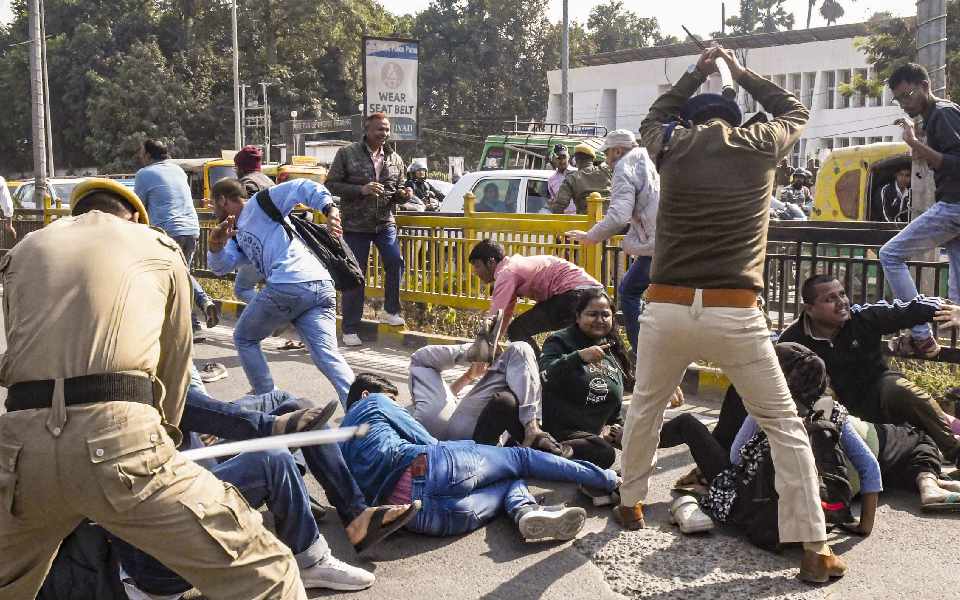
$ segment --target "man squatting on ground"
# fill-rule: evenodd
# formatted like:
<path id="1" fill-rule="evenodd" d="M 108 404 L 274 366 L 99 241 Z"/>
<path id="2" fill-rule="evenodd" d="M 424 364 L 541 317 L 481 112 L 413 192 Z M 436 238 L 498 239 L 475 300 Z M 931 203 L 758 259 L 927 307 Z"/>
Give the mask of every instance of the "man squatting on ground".
<path id="1" fill-rule="evenodd" d="M 658 157 L 661 189 L 651 282 L 639 321 L 638 344 L 650 351 L 637 365 L 635 391 L 625 424 L 621 502 L 613 514 L 628 529 L 644 527 L 642 506 L 654 468 L 663 412 L 691 360 L 709 360 L 722 368 L 743 396 L 745 406 L 769 437 L 776 473 L 775 485 L 779 496 L 779 532 L 781 542 L 804 542 L 800 576 L 807 581 L 822 581 L 845 574 L 846 567 L 826 543 L 825 519 L 820 504 L 817 474 L 807 435 L 779 366 L 757 298 L 763 287 L 761 277 L 775 167 L 797 140 L 809 114 L 797 98 L 741 66 L 731 50 L 708 48 L 672 89 L 655 101 L 641 127 L 643 142 L 651 156 Z M 690 98 L 716 68 L 716 60 L 726 61 L 734 78 L 774 116 L 772 121 L 740 129 L 741 115 L 737 104 L 712 93 Z M 674 123 L 678 113 L 685 117 L 685 123 Z M 673 136 L 665 144 L 665 125 Z"/>

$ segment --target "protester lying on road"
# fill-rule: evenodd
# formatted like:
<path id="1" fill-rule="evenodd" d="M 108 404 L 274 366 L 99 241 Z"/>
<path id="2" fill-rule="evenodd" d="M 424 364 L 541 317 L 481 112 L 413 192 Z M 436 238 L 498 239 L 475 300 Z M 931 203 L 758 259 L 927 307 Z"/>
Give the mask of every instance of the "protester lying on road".
<path id="1" fill-rule="evenodd" d="M 523 477 L 532 477 L 549 481 L 566 481 L 612 493 L 620 485 L 617 474 L 585 462 L 573 461 L 525 447 L 504 448 L 477 444 L 472 441 L 440 442 L 395 401 L 399 390 L 387 379 L 368 373 L 360 373 L 351 388 L 343 426 L 369 425 L 369 430 L 364 437 L 340 443 L 350 469 L 370 503 L 386 502 L 400 504 L 422 501 L 422 509 L 406 527 L 410 531 L 434 535 L 458 535 L 477 529 L 504 511 L 512 518 L 525 541 L 570 540 L 578 534 L 586 518 L 584 509 L 577 507 L 541 506 L 532 495 Z"/>
<path id="2" fill-rule="evenodd" d="M 184 430 L 212 435 L 228 440 L 244 440 L 322 428 L 335 406 L 333 401 L 321 408 L 303 408 L 311 403 L 283 391 L 275 391 L 266 394 L 242 397 L 234 402 L 225 402 L 210 397 L 198 389 L 192 388 L 188 391 L 182 426 Z M 368 551 L 398 529 L 413 516 L 419 508 L 415 504 L 405 503 L 401 506 L 369 506 L 347 466 L 339 446 L 335 444 L 323 444 L 301 448 L 308 469 L 317 480 L 344 525 L 348 539 L 359 553 Z"/>
<path id="3" fill-rule="evenodd" d="M 800 289 L 805 311 L 778 339 L 782 342 L 797 342 L 809 348 L 824 360 L 831 382 L 839 400 L 854 415 L 873 423 L 910 424 L 922 429 L 934 439 L 946 458 L 951 461 L 960 460 L 960 441 L 951 430 L 945 413 L 931 396 L 899 373 L 891 371 L 884 356 L 882 336 L 935 320 L 945 320 L 945 325 L 954 326 L 950 316 L 960 314 L 960 307 L 944 304 L 941 299 L 919 296 L 908 302 L 896 301 L 892 304 L 884 302 L 851 306 L 843 285 L 833 276 L 820 274 L 808 278 Z"/>

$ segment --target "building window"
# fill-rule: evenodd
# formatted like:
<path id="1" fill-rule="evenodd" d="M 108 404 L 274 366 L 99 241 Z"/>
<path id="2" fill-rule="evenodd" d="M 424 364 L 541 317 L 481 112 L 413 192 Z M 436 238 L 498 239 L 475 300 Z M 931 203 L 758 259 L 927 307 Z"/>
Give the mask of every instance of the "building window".
<path id="1" fill-rule="evenodd" d="M 865 145 L 866 141 L 864 137 L 853 137 L 855 138 L 851 138 L 851 145 L 856 146 L 861 145 Z"/>
<path id="2" fill-rule="evenodd" d="M 893 136 L 885 136 L 884 139 L 885 142 L 892 142 L 894 141 Z"/>
<path id="3" fill-rule="evenodd" d="M 851 80 L 851 70 L 841 70 L 839 73 L 839 83 L 845 84 L 849 84 Z M 840 95 L 838 93 L 839 99 L 838 98 L 839 108 L 850 108 L 852 97 Z"/>
<path id="4" fill-rule="evenodd" d="M 825 109 L 835 109 L 836 83 L 836 73 L 833 71 L 826 71 L 821 73 L 823 75 L 825 84 L 824 88 L 825 102 Z"/>
<path id="5" fill-rule="evenodd" d="M 868 141 L 869 144 L 879 143 L 883 142 L 883 137 L 881 136 L 878 136 L 874 137 L 870 137 Z"/>
<path id="6" fill-rule="evenodd" d="M 853 107 L 866 107 L 866 96 L 862 93 L 858 92 L 852 97 Z M 867 69 L 855 69 L 855 75 L 862 78 L 863 78 L 865 81 L 868 75 Z"/>
<path id="7" fill-rule="evenodd" d="M 780 87 L 785 89 L 787 88 L 786 79 L 786 74 L 777 74 L 779 75 L 774 75 L 773 82 Z"/>
<path id="8" fill-rule="evenodd" d="M 816 78 L 816 73 L 809 72 L 803 74 L 803 85 L 802 103 L 808 108 L 812 109 Z"/>
<path id="9" fill-rule="evenodd" d="M 826 149 L 830 150 L 834 149 L 834 138 L 820 138 L 820 145 L 821 149 Z"/>
<path id="10" fill-rule="evenodd" d="M 789 79 L 788 81 L 789 85 L 788 89 L 795 97 L 800 98 L 801 94 L 801 73 L 793 73 L 789 75 Z"/>
<path id="11" fill-rule="evenodd" d="M 835 148 L 845 148 L 850 146 L 850 138 L 842 138 L 836 138 Z"/>

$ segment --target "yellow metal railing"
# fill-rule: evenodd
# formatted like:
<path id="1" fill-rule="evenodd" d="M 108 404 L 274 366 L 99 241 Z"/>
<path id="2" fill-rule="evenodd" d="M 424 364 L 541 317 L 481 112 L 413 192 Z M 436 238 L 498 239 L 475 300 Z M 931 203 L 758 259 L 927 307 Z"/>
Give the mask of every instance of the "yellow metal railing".
<path id="1" fill-rule="evenodd" d="M 470 193 L 464 197 L 464 216 L 449 216 L 422 214 L 404 214 L 396 218 L 401 249 L 405 264 L 401 287 L 401 300 L 429 303 L 463 309 L 483 309 L 487 307 L 489 287 L 482 283 L 472 271 L 468 257 L 473 246 L 482 239 L 491 239 L 500 243 L 507 254 L 536 255 L 555 255 L 577 264 L 600 281 L 613 281 L 614 261 L 603 261 L 604 244 L 580 245 L 564 235 L 572 229 L 587 230 L 602 219 L 603 198 L 595 192 L 588 198 L 588 211 L 586 215 L 506 214 L 474 211 L 476 198 Z M 368 295 L 382 296 L 385 277 L 375 247 L 366 266 Z M 618 272 L 623 274 L 624 266 L 620 264 Z"/>

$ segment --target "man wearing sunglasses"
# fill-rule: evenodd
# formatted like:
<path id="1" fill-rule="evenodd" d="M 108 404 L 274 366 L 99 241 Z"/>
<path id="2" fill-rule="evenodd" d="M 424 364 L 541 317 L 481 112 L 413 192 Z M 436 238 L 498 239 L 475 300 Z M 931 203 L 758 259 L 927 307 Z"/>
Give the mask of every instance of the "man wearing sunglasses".
<path id="1" fill-rule="evenodd" d="M 903 140 L 910 146 L 913 157 L 926 161 L 934 173 L 936 203 L 910 223 L 880 249 L 879 256 L 886 277 L 896 297 L 907 302 L 919 294 L 905 263 L 908 257 L 942 246 L 947 252 L 950 264 L 948 296 L 951 300 L 960 301 L 960 106 L 950 101 L 936 97 L 931 93 L 929 76 L 925 68 L 917 64 L 909 63 L 896 69 L 890 77 L 888 83 L 897 102 L 911 119 L 898 119 L 897 124 L 903 128 Z M 899 355 L 932 358 L 938 354 L 939 347 L 927 323 L 912 328 L 911 334 L 895 341 L 893 350 Z M 922 119 L 922 128 L 926 138 L 921 140 L 912 119 Z"/>

